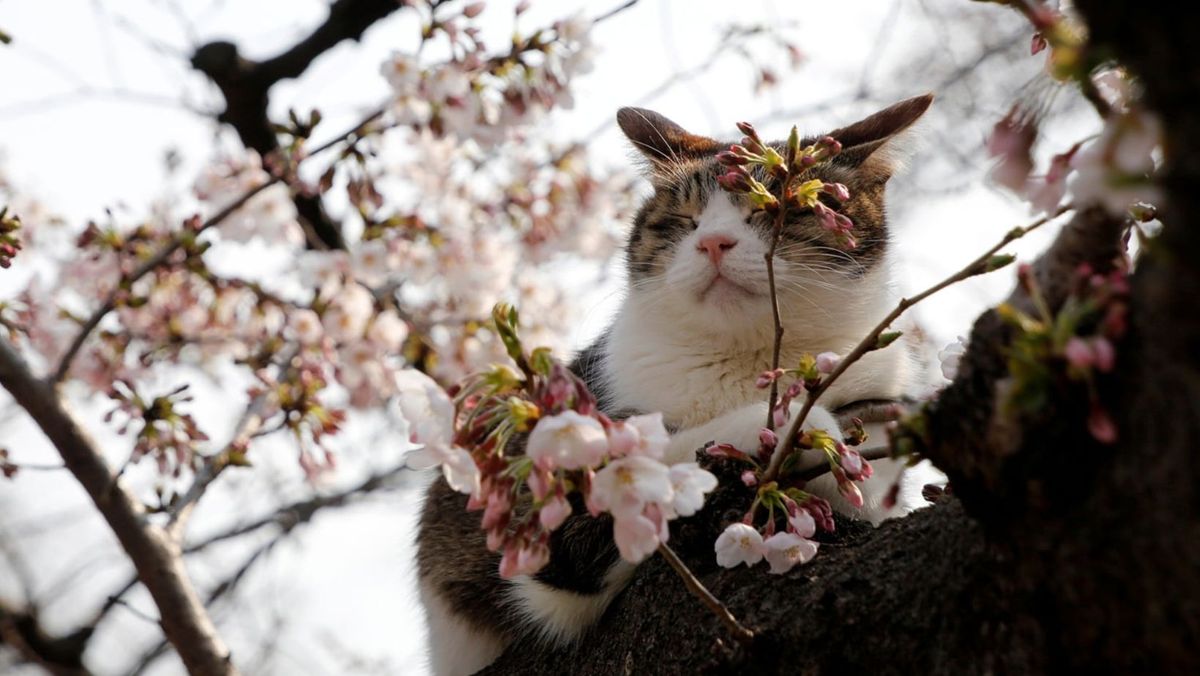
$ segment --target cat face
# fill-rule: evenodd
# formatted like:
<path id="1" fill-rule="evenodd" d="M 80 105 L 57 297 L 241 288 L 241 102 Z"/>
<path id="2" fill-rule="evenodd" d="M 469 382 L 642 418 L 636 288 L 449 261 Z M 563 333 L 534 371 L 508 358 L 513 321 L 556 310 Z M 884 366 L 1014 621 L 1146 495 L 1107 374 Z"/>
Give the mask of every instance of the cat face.
<path id="1" fill-rule="evenodd" d="M 773 224 L 772 216 L 752 210 L 745 197 L 722 191 L 715 179 L 724 171 L 714 156 L 729 144 L 690 134 L 669 120 L 650 111 L 626 108 L 617 113 L 620 127 L 645 157 L 654 190 L 637 215 L 626 251 L 630 294 L 668 312 L 736 325 L 762 321 L 771 311 L 768 274 L 765 263 Z M 869 291 L 863 285 L 877 283 L 869 273 L 879 265 L 886 248 L 887 234 L 883 191 L 895 165 L 887 145 L 929 107 L 931 95 L 905 101 L 830 134 L 843 143 L 843 152 L 831 162 L 814 168 L 804 177 L 846 184 L 852 197 L 838 209 L 853 221 L 857 248 L 841 250 L 832 234 L 820 227 L 812 211 L 788 210 L 774 264 L 781 305 L 788 307 L 822 306 L 827 312 L 841 297 Z M 760 173 L 757 177 L 773 189 L 773 183 Z"/>

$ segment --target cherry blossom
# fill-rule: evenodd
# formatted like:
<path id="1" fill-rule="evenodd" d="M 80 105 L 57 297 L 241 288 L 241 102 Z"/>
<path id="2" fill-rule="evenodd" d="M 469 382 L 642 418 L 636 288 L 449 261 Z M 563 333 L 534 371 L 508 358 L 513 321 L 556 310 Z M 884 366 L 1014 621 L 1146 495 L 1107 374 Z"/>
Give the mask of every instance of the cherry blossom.
<path id="1" fill-rule="evenodd" d="M 753 566 L 763 559 L 765 552 L 762 535 L 753 527 L 743 523 L 735 523 L 728 526 L 716 540 L 715 547 L 717 563 L 723 567 L 732 568 L 744 563 L 748 566 Z"/>
<path id="2" fill-rule="evenodd" d="M 561 495 L 554 495 L 543 504 L 539 510 L 539 519 L 542 527 L 549 531 L 557 529 L 566 519 L 571 514 L 572 509 L 568 501 Z"/>
<path id="3" fill-rule="evenodd" d="M 593 505 L 618 517 L 640 513 L 647 503 L 669 503 L 674 496 L 669 470 L 665 465 L 653 459 L 642 456 L 631 456 L 614 460 L 598 472 L 592 482 L 590 497 Z"/>
<path id="4" fill-rule="evenodd" d="M 950 381 L 954 380 L 957 375 L 960 361 L 967 348 L 967 343 L 965 337 L 959 336 L 954 342 L 950 343 L 940 350 L 937 355 L 941 365 L 941 370 L 943 377 Z"/>
<path id="5" fill-rule="evenodd" d="M 766 539 L 762 544 L 763 555 L 770 565 L 770 573 L 775 574 L 782 574 L 787 572 L 796 565 L 807 562 L 817 553 L 818 543 L 789 532 L 779 532 Z"/>
<path id="6" fill-rule="evenodd" d="M 604 428 L 596 419 L 569 410 L 538 422 L 527 442 L 526 454 L 536 462 L 543 462 L 566 469 L 574 469 L 598 465 L 609 448 Z"/>
<path id="7" fill-rule="evenodd" d="M 717 479 L 713 474 L 699 467 L 698 463 L 679 463 L 669 467 L 669 476 L 673 494 L 670 504 L 672 511 L 679 516 L 686 517 L 695 514 L 703 505 L 706 494 L 714 490 L 717 486 Z"/>
<path id="8" fill-rule="evenodd" d="M 628 562 L 635 563 L 639 562 L 657 549 L 660 543 L 660 534 L 659 529 L 655 522 L 639 513 L 617 516 L 614 520 L 614 539 L 621 558 Z"/>

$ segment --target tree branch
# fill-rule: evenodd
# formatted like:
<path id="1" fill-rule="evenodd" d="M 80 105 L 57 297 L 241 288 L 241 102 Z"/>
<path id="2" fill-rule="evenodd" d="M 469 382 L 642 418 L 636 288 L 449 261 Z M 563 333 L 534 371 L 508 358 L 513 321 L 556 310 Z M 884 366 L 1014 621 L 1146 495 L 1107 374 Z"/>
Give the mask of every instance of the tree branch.
<path id="1" fill-rule="evenodd" d="M 128 275 L 122 278 L 122 284 L 128 286 L 167 263 L 171 256 L 187 241 L 212 227 L 217 226 L 263 190 L 282 181 L 281 176 L 273 176 L 265 182 L 251 189 L 205 221 L 197 229 L 178 233 L 168 241 L 154 254 Z M 121 288 L 112 291 L 100 306 L 83 323 L 50 378 L 51 383 L 56 384 L 62 381 L 68 372 L 72 362 L 86 340 L 107 314 L 115 309 Z M 384 114 L 384 108 L 378 108 L 355 126 L 311 150 L 300 162 L 305 161 L 322 153 L 342 142 L 348 140 L 353 144 L 367 135 L 369 126 Z"/>
<path id="2" fill-rule="evenodd" d="M 149 523 L 143 508 L 130 492 L 117 482 L 93 441 L 63 407 L 53 386 L 35 377 L 10 343 L 0 341 L 0 382 L 29 414 L 58 450 L 68 469 L 80 483 L 119 541 L 159 609 L 164 634 L 176 649 L 190 673 L 208 676 L 235 674 L 235 670 L 229 660 L 229 654 L 191 584 L 183 565 L 180 551 L 163 530 Z"/>
<path id="3" fill-rule="evenodd" d="M 218 120 L 232 126 L 245 146 L 255 150 L 264 158 L 281 148 L 268 114 L 270 88 L 283 79 L 299 77 L 316 58 L 344 40 L 358 40 L 369 27 L 402 7 L 403 3 L 393 0 L 337 0 L 329 6 L 329 16 L 305 38 L 286 51 L 265 61 L 257 62 L 242 58 L 236 45 L 225 41 L 212 42 L 197 48 L 191 60 L 192 67 L 206 75 L 220 89 L 225 101 L 225 110 L 218 115 Z M 339 227 L 325 211 L 319 196 L 295 194 L 293 200 L 310 236 L 309 246 L 316 248 L 345 249 L 345 242 Z"/>

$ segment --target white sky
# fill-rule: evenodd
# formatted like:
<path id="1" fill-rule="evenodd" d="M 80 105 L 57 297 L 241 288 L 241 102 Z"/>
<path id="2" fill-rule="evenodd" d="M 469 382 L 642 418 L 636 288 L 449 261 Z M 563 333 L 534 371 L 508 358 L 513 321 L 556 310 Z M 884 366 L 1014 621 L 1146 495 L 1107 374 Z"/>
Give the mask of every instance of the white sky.
<path id="1" fill-rule="evenodd" d="M 11 180 L 74 222 L 103 217 L 106 206 L 136 216 L 153 199 L 186 186 L 212 152 L 216 128 L 211 120 L 178 104 L 211 111 L 220 98 L 184 61 L 192 46 L 216 38 L 233 39 L 250 58 L 268 56 L 291 44 L 325 16 L 323 0 L 107 0 L 0 0 L 0 28 L 14 36 L 14 44 L 0 49 L 0 165 Z M 594 72 L 578 82 L 575 109 L 554 118 L 555 133 L 567 139 L 587 134 L 676 72 L 704 61 L 715 47 L 719 27 L 731 22 L 794 21 L 799 44 L 811 60 L 783 85 L 763 98 L 753 96 L 751 72 L 742 61 L 728 56 L 692 82 L 671 89 L 647 104 L 695 131 L 728 137 L 733 122 L 832 98 L 853 90 L 867 58 L 893 64 L 929 30 L 918 1 L 844 0 L 836 2 L 645 0 L 596 30 L 601 49 Z M 258 636 L 273 612 L 287 618 L 274 673 L 323 674 L 351 670 L 338 654 L 350 652 L 378 662 L 384 673 L 424 673 L 419 665 L 421 626 L 407 572 L 416 494 L 406 490 L 369 504 L 331 514 L 295 535 L 250 577 L 258 612 L 217 617 L 239 656 L 254 650 L 238 642 L 238 627 L 252 627 Z M 81 505 L 81 494 L 63 474 L 29 472 L 15 482 L 0 481 L 0 533 L 25 533 L 40 576 L 49 581 L 65 576 L 90 549 L 103 559 L 85 569 L 75 594 L 50 607 L 48 616 L 61 630 L 71 626 L 127 575 L 101 526 Z M 983 187 L 914 201 L 893 193 L 903 217 L 894 223 L 900 290 L 912 292 L 934 282 L 1029 216 L 1013 199 Z M 283 83 L 272 93 L 276 113 L 318 107 L 327 115 L 329 131 L 339 130 L 386 96 L 378 66 L 391 51 L 412 49 L 417 31 L 411 12 L 403 11 L 370 29 L 361 45 L 344 44 L 320 58 L 300 81 Z M 964 331 L 982 308 L 1008 291 L 1011 277 L 1004 273 L 950 290 L 921 309 L 920 318 L 940 343 Z M 119 611 L 97 639 L 94 667 L 120 671 L 143 647 L 145 628 L 134 615 Z M 521 20 L 529 28 L 581 9 L 591 16 L 605 11 L 618 1 L 540 0 Z M 25 461 L 52 461 L 53 454 L 26 421 L 4 422 L 4 436 Z M 234 477 L 207 501 L 219 513 L 222 495 L 235 505 L 200 526 L 220 524 L 252 510 L 243 500 L 254 480 Z M 349 451 L 343 486 L 396 452 L 381 444 Z M 491 0 L 485 17 L 488 43 L 502 48 L 511 30 L 509 2 Z M 582 341 L 603 327 L 616 295 L 605 292 L 590 300 L 575 340 Z M 809 119 L 792 120 L 804 131 L 818 132 L 871 112 L 844 104 Z M 608 164 L 626 162 L 627 148 L 611 127 L 592 142 L 592 153 Z M 931 84 L 921 72 L 880 83 L 896 99 L 924 92 Z M 166 177 L 162 158 L 169 147 L 180 152 L 185 164 L 175 177 Z M 266 466 L 294 473 L 294 459 L 263 452 Z M 62 512 L 73 518 L 39 534 L 37 525 Z M 119 458 L 125 441 L 101 435 L 103 445 Z M 160 660 L 158 673 L 177 673 L 177 661 Z M 776 122 L 763 131 L 783 136 L 788 123 Z M 1028 255 L 1046 242 L 1043 236 L 1021 247 Z M 149 611 L 149 600 L 137 593 L 130 602 Z M 994 121 L 981 112 L 980 135 Z M 277 489 L 293 495 L 294 482 Z M 929 156 L 918 148 L 915 163 Z M 0 593 L 13 593 L 0 579 Z"/>

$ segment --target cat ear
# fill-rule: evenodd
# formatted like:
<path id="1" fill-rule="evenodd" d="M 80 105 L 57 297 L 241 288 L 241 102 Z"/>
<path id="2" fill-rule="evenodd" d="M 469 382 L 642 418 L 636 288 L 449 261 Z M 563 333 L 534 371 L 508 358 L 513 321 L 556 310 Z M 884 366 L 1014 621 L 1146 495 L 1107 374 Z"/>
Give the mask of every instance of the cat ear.
<path id="1" fill-rule="evenodd" d="M 617 121 L 620 128 L 637 149 L 649 160 L 654 171 L 659 171 L 685 160 L 694 159 L 717 152 L 723 144 L 710 138 L 689 133 L 676 123 L 653 111 L 631 107 L 624 107 L 617 111 Z"/>
<path id="2" fill-rule="evenodd" d="M 894 146 L 894 141 L 926 112 L 934 100 L 934 95 L 930 93 L 899 102 L 850 125 L 834 131 L 828 134 L 842 144 L 841 162 L 848 162 L 860 170 L 877 174 L 883 180 L 888 180 L 896 167 L 897 161 L 896 152 L 889 152 Z"/>

